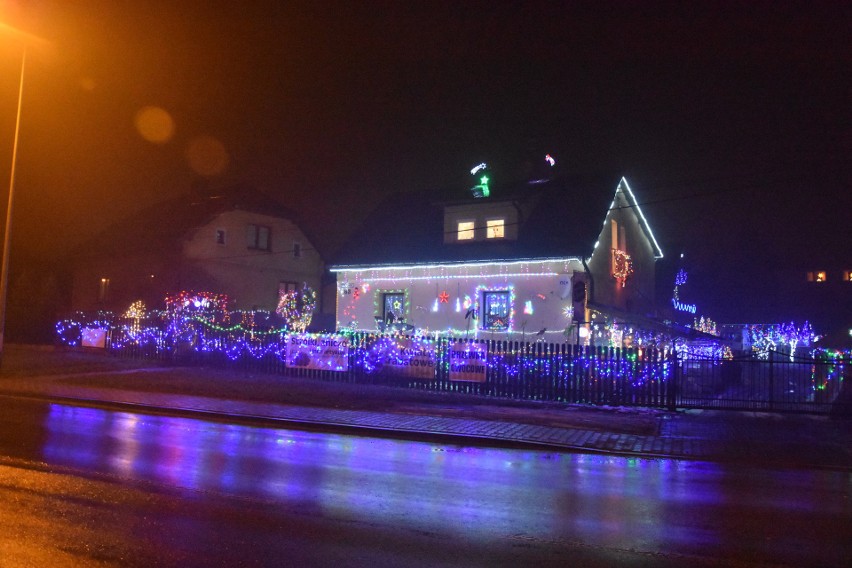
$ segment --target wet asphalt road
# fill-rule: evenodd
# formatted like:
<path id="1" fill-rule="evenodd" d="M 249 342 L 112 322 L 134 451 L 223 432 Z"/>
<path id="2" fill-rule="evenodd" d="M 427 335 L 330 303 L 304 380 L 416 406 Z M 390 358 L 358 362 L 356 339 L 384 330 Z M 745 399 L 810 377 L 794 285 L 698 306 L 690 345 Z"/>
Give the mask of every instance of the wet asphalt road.
<path id="1" fill-rule="evenodd" d="M 467 447 L 248 426 L 38 402 L 0 396 L 0 566 L 54 565 L 179 566 L 364 566 L 627 565 L 660 566 L 728 565 L 847 566 L 852 558 L 852 477 L 840 471 L 776 470 L 697 462 Z"/>

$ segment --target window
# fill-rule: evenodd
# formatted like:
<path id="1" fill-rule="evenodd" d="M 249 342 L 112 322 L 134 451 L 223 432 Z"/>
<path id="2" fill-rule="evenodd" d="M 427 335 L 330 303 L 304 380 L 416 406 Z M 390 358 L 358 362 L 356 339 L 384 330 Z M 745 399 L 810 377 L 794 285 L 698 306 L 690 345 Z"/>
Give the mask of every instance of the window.
<path id="1" fill-rule="evenodd" d="M 250 224 L 247 227 L 246 237 L 247 241 L 247 248 L 266 251 L 270 251 L 270 228 L 265 226 Z"/>
<path id="2" fill-rule="evenodd" d="M 108 278 L 101 278 L 99 287 L 98 296 L 98 301 L 102 303 L 106 302 L 108 298 L 110 279 Z"/>
<path id="3" fill-rule="evenodd" d="M 292 281 L 279 281 L 279 298 L 288 292 L 292 292 L 297 290 L 297 283 Z"/>
<path id="4" fill-rule="evenodd" d="M 458 240 L 470 240 L 474 239 L 474 235 L 475 221 L 458 221 Z"/>
<path id="5" fill-rule="evenodd" d="M 846 282 L 852 282 L 852 271 L 844 271 L 844 276 L 843 280 Z"/>
<path id="6" fill-rule="evenodd" d="M 482 328 L 490 330 L 504 330 L 508 329 L 511 308 L 510 291 L 487 291 L 483 293 L 483 307 Z"/>
<path id="7" fill-rule="evenodd" d="M 500 239 L 505 237 L 504 228 L 505 224 L 504 219 L 498 219 L 494 220 L 487 220 L 487 239 Z"/>
<path id="8" fill-rule="evenodd" d="M 382 319 L 386 322 L 391 323 L 404 320 L 405 314 L 405 294 L 401 292 L 395 292 L 391 293 L 383 293 L 383 308 Z"/>
<path id="9" fill-rule="evenodd" d="M 215 239 L 217 244 L 220 245 L 225 245 L 226 243 L 226 233 L 224 229 L 217 229 L 215 233 Z"/>
<path id="10" fill-rule="evenodd" d="M 812 272 L 807 272 L 807 282 L 825 282 L 827 279 L 827 275 L 826 271 L 816 271 Z"/>
<path id="11" fill-rule="evenodd" d="M 295 258 L 299 258 L 302 256 L 302 252 L 301 243 L 299 242 L 294 242 L 293 245 L 293 257 Z"/>

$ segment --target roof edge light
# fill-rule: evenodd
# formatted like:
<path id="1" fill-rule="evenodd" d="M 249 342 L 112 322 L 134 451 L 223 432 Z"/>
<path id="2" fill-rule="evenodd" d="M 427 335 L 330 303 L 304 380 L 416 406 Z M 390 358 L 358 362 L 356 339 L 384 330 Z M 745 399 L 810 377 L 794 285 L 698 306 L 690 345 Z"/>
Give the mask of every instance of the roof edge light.
<path id="1" fill-rule="evenodd" d="M 639 216 L 645 229 L 650 237 L 656 251 L 655 258 L 659 259 L 663 258 L 663 253 L 644 214 L 641 209 L 625 177 L 622 177 L 620 182 L 626 189 L 632 202 L 639 214 Z"/>
<path id="2" fill-rule="evenodd" d="M 416 269 L 455 268 L 460 268 L 479 267 L 493 265 L 498 265 L 505 266 L 510 265 L 533 264 L 541 264 L 557 262 L 569 262 L 573 261 L 582 262 L 581 257 L 558 257 L 554 258 L 523 259 L 509 260 L 490 260 L 463 262 L 450 262 L 426 264 L 420 264 L 412 263 L 392 265 L 370 265 L 334 266 L 329 268 L 329 272 L 373 271 Z"/>

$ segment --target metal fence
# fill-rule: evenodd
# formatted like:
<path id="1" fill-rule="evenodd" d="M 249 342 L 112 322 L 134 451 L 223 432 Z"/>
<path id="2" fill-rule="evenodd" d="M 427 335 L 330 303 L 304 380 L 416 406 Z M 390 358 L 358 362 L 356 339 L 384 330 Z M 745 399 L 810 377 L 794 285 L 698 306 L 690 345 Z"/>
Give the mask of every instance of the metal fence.
<path id="1" fill-rule="evenodd" d="M 693 358 L 680 361 L 675 378 L 675 406 L 686 408 L 707 408 L 781 412 L 827 413 L 834 411 L 849 412 L 852 408 L 843 391 L 845 373 L 849 372 L 849 354 L 832 355 L 818 352 L 812 356 L 798 356 L 778 351 L 770 351 L 765 358 L 746 356 L 723 361 Z"/>
<path id="2" fill-rule="evenodd" d="M 348 359 L 340 370 L 304 368 L 287 363 L 285 335 L 229 331 L 196 324 L 175 335 L 164 331 L 144 336 L 125 326 L 115 326 L 108 332 L 107 349 L 116 356 L 155 359 L 173 364 L 215 366 L 349 383 L 383 385 L 413 389 L 514 399 L 593 404 L 673 408 L 701 408 L 785 412 L 826 413 L 852 407 L 842 394 L 844 372 L 848 371 L 848 354 L 803 358 L 770 352 L 768 359 L 744 357 L 727 360 L 694 357 L 680 358 L 674 353 L 648 349 L 619 349 L 536 342 L 475 340 L 487 346 L 487 367 L 481 381 L 455 380 L 450 371 L 449 352 L 474 340 L 439 338 L 430 340 L 429 349 L 434 359 L 434 369 L 427 377 L 410 375 L 397 365 L 382 365 L 374 347 L 381 342 L 417 339 L 395 335 L 357 333 L 348 335 Z"/>

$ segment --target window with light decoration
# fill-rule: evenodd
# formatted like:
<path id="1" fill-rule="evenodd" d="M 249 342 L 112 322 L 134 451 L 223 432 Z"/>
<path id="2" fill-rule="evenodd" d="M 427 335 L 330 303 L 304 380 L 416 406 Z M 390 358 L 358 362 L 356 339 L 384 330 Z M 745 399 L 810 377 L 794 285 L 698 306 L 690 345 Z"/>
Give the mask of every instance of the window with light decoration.
<path id="1" fill-rule="evenodd" d="M 807 273 L 807 282 L 816 282 L 821 283 L 827 281 L 827 275 L 826 271 L 813 271 Z"/>
<path id="2" fill-rule="evenodd" d="M 505 224 L 504 219 L 497 219 L 493 220 L 488 220 L 486 226 L 488 239 L 499 239 L 504 238 L 505 234 L 504 232 Z"/>
<path id="3" fill-rule="evenodd" d="M 481 320 L 482 324 L 482 329 L 499 331 L 508 329 L 509 325 L 511 310 L 511 299 L 509 291 L 487 291 L 483 293 L 483 312 Z"/>
<path id="4" fill-rule="evenodd" d="M 252 224 L 248 224 L 246 232 L 246 243 L 248 249 L 267 251 L 270 251 L 270 228 L 266 226 Z"/>
<path id="5" fill-rule="evenodd" d="M 457 237 L 459 241 L 466 240 L 473 240 L 475 235 L 475 221 L 459 221 L 457 229 Z"/>
<path id="6" fill-rule="evenodd" d="M 405 304 L 405 294 L 396 292 L 392 293 L 383 293 L 383 310 L 382 317 L 383 321 L 390 323 L 403 320 L 405 316 L 404 310 Z"/>

